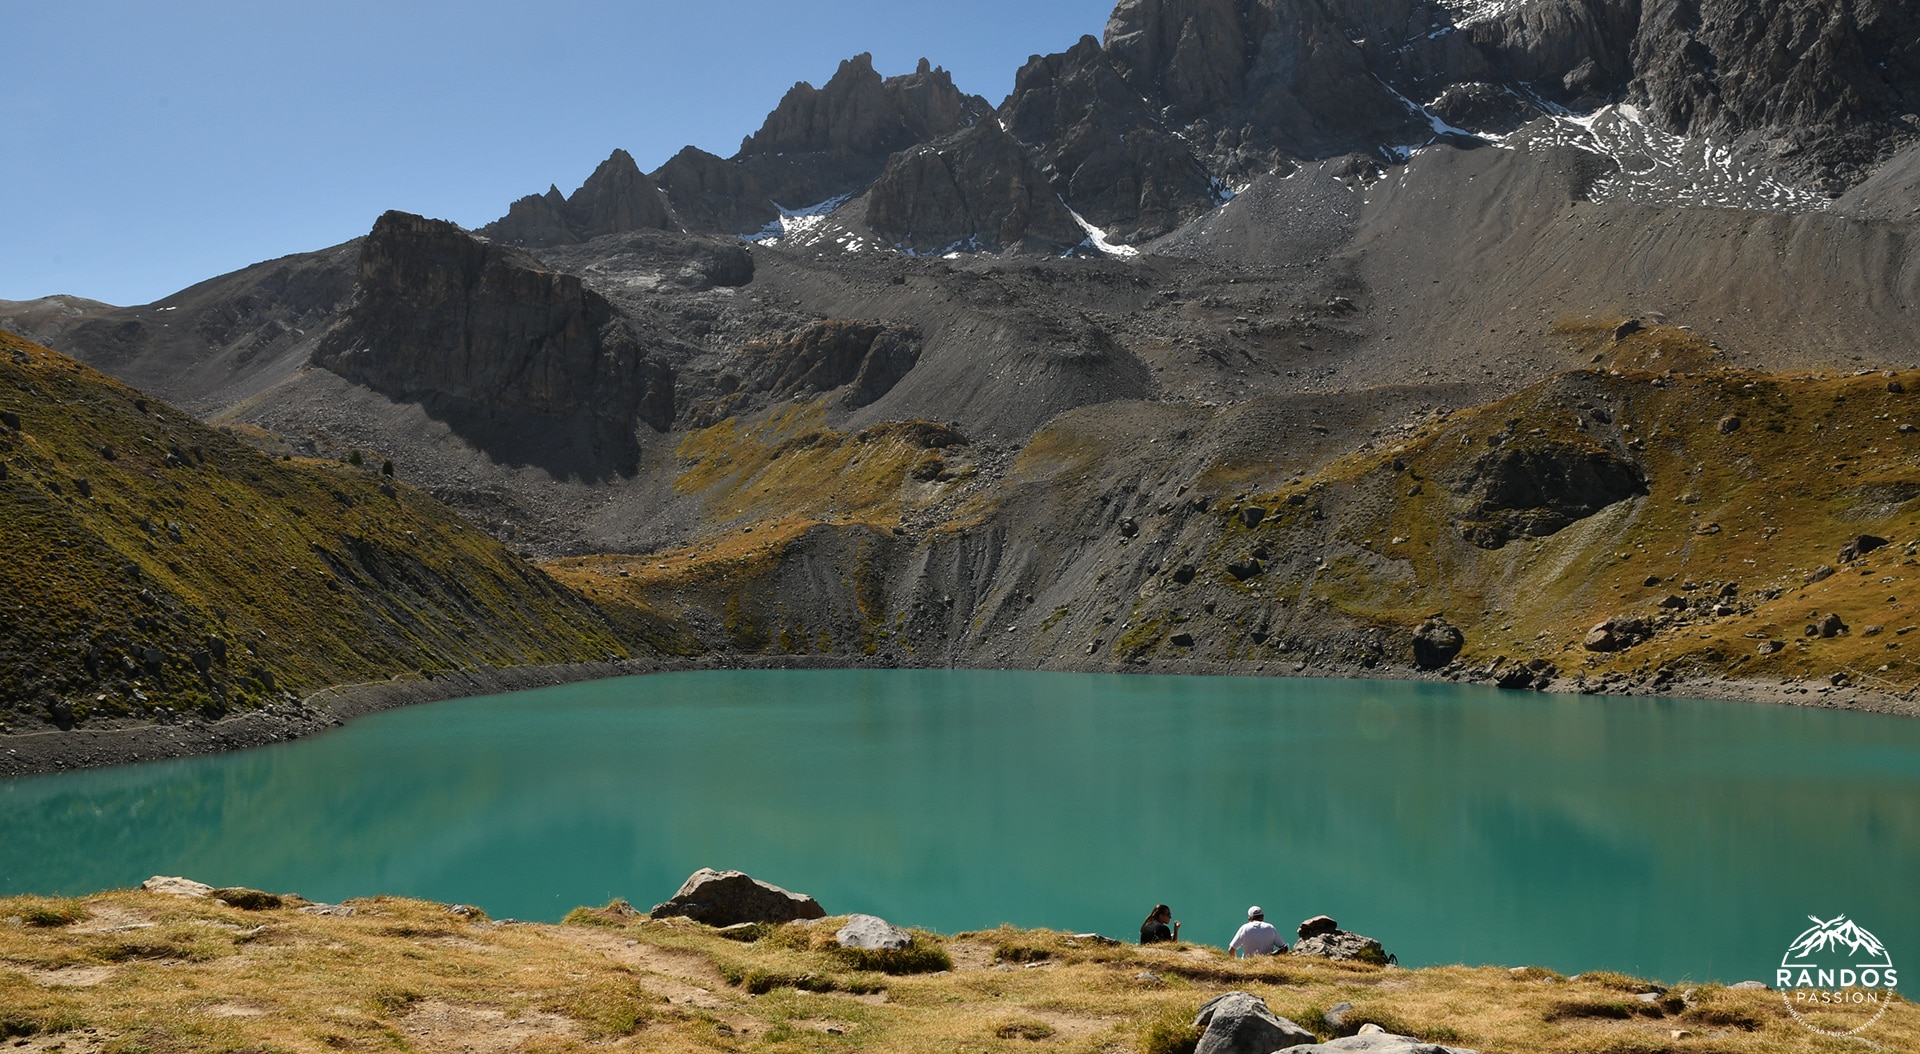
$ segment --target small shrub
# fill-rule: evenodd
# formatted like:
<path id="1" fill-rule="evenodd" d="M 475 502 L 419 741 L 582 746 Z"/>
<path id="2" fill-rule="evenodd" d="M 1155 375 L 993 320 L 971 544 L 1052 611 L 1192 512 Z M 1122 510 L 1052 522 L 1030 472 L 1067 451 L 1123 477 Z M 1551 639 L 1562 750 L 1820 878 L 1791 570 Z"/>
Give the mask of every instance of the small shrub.
<path id="1" fill-rule="evenodd" d="M 575 907 L 562 920 L 562 925 L 588 925 L 619 929 L 641 918 L 642 914 L 623 898 L 615 898 L 600 908 Z"/>
<path id="2" fill-rule="evenodd" d="M 1701 1006 L 1686 1012 L 1684 1016 L 1687 1020 L 1709 1027 L 1731 1027 L 1746 1031 L 1757 1031 L 1764 1022 L 1749 1011 L 1737 1007 Z"/>
<path id="3" fill-rule="evenodd" d="M 924 937 L 917 936 L 905 949 L 866 949 L 833 947 L 832 952 L 837 959 L 853 969 L 896 975 L 950 971 L 953 967 L 951 956 L 941 947 Z"/>
<path id="4" fill-rule="evenodd" d="M 1203 1031 L 1192 1023 L 1198 1014 L 1198 1007 L 1182 1011 L 1178 1010 L 1165 1011 L 1148 1022 L 1142 1032 L 1141 1047 L 1142 1054 L 1193 1054 Z"/>
<path id="5" fill-rule="evenodd" d="M 833 978 L 811 972 L 795 973 L 756 967 L 745 972 L 736 983 L 750 993 L 757 995 L 764 994 L 780 988 L 792 988 L 813 992 L 831 992 L 838 989 Z"/>
<path id="6" fill-rule="evenodd" d="M 1011 941 L 999 943 L 994 949 L 994 959 L 999 962 L 1016 963 L 1036 962 L 1051 958 L 1053 953 L 1050 949 L 1034 944 Z"/>
<path id="7" fill-rule="evenodd" d="M 279 895 L 242 887 L 227 887 L 213 890 L 209 895 L 213 898 L 232 907 L 250 911 L 276 909 L 282 907 L 283 901 Z"/>
<path id="8" fill-rule="evenodd" d="M 20 904 L 16 912 L 26 925 L 38 927 L 57 927 L 69 925 L 84 920 L 90 914 L 79 899 L 24 898 L 25 903 Z"/>
<path id="9" fill-rule="evenodd" d="M 404 1013 L 415 1003 L 425 998 L 422 993 L 409 989 L 381 989 L 370 996 L 368 1002 L 375 1012 L 392 1015 Z"/>
<path id="10" fill-rule="evenodd" d="M 1572 1019 L 1603 1019 L 1624 1020 L 1634 1017 L 1635 1008 L 1623 1001 L 1611 1000 L 1564 1000 L 1552 1004 L 1544 1016 L 1544 1020 L 1551 1022 Z"/>
<path id="11" fill-rule="evenodd" d="M 661 998 L 649 993 L 632 979 L 621 979 L 612 983 L 597 985 L 565 997 L 549 1005 L 547 1009 L 567 1016 L 582 1023 L 590 1040 L 631 1035 L 656 1016 L 655 1006 Z"/>
<path id="12" fill-rule="evenodd" d="M 395 463 L 390 459 L 384 459 L 381 468 L 381 473 L 384 477 L 391 478 L 395 476 Z"/>
<path id="13" fill-rule="evenodd" d="M 364 465 L 364 457 L 361 451 L 354 449 L 348 452 L 347 463 L 355 467 L 360 467 Z"/>

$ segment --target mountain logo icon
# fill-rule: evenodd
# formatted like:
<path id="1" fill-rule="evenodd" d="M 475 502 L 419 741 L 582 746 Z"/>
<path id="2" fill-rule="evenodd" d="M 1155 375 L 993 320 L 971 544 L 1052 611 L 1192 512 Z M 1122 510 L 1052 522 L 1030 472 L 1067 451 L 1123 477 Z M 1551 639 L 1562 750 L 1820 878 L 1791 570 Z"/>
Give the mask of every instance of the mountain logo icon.
<path id="1" fill-rule="evenodd" d="M 1816 924 L 1798 936 L 1790 946 L 1780 965 L 1784 968 L 1806 967 L 1813 968 L 1839 957 L 1858 967 L 1893 968 L 1890 956 L 1880 940 L 1853 920 L 1842 915 L 1824 921 L 1812 915 L 1808 918 Z"/>
<path id="2" fill-rule="evenodd" d="M 1899 978 L 1889 951 L 1878 937 L 1845 914 L 1828 919 L 1807 916 L 1814 925 L 1800 933 L 1789 945 L 1776 972 L 1776 985 L 1794 1018 L 1811 1030 L 1829 1036 L 1855 1035 L 1878 1020 L 1890 1002 Z"/>

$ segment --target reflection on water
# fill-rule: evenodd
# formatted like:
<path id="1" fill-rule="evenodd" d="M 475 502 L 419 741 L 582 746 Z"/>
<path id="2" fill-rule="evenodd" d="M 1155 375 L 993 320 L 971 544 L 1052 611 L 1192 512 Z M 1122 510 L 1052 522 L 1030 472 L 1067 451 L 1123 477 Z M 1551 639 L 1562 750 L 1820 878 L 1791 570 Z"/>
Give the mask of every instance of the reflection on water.
<path id="1" fill-rule="evenodd" d="M 1665 700 L 1599 700 L 1411 683 L 937 671 L 684 673 L 592 683 L 395 710 L 308 741 L 231 755 L 0 782 L 0 892 L 88 892 L 164 873 L 336 899 L 382 892 L 480 904 L 492 914 L 555 920 L 572 906 L 622 896 L 645 908 L 700 866 L 737 868 L 819 897 L 830 912 L 865 911 L 947 932 L 1009 922 L 1129 935 L 1154 902 L 1171 902 L 1191 939 L 1223 944 L 1253 902 L 1282 922 L 1324 912 L 1382 941 L 1405 962 L 1537 963 L 1568 971 L 1605 967 L 1668 979 L 1765 977 L 1807 915 L 1849 914 L 1879 934 L 1896 956 L 1920 952 L 1920 722 L 1858 714 Z"/>

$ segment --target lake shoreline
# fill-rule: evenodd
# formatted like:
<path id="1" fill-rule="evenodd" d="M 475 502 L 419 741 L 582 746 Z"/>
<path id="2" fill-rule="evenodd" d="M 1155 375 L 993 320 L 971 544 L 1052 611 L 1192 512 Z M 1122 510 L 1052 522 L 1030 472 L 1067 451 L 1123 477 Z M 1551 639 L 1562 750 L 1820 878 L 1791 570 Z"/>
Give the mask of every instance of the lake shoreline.
<path id="1" fill-rule="evenodd" d="M 243 750 L 301 738 L 331 729 L 355 718 L 410 705 L 629 676 L 710 670 L 948 668 L 852 660 L 840 655 L 785 655 L 706 660 L 618 660 L 571 664 L 476 668 L 429 678 L 413 677 L 328 687 L 282 703 L 213 720 L 186 717 L 169 723 L 127 721 L 91 723 L 63 731 L 55 728 L 0 734 L 0 779 Z M 1657 697 L 1807 707 L 1920 718 L 1920 702 L 1904 692 L 1717 678 L 1677 678 L 1660 687 L 1628 686 L 1626 691 L 1582 692 L 1569 681 L 1556 682 L 1550 692 L 1629 698 Z M 1038 667 L 1022 672 L 1366 679 L 1492 685 L 1467 673 L 1392 667 L 1330 666 L 1276 673 L 1260 666 L 1188 663 L 1138 665 L 1122 669 L 1094 663 Z"/>

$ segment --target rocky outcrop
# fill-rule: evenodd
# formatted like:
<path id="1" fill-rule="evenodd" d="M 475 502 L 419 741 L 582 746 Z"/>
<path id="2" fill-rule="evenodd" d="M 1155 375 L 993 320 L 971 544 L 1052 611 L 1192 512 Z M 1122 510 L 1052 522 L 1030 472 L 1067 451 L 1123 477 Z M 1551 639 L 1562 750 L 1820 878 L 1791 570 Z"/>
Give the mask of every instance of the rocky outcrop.
<path id="1" fill-rule="evenodd" d="M 942 140 L 895 154 L 869 192 L 866 223 L 873 233 L 899 248 L 918 253 L 941 253 L 958 250 L 1062 253 L 1086 241 L 1087 235 L 1021 144 L 992 121 L 984 121 Z"/>
<path id="2" fill-rule="evenodd" d="M 827 319 L 778 341 L 750 344 L 742 349 L 747 385 L 780 398 L 831 391 L 844 385 L 850 386 L 840 401 L 849 409 L 869 404 L 890 390 L 914 366 L 920 351 L 919 333 L 912 328 L 872 322 Z"/>
<path id="3" fill-rule="evenodd" d="M 782 923 L 797 920 L 824 918 L 826 914 L 816 900 L 752 878 L 740 871 L 718 871 L 702 868 L 691 875 L 672 898 L 655 906 L 650 913 L 652 918 L 686 917 L 713 926 L 726 926 L 751 922 Z"/>
<path id="4" fill-rule="evenodd" d="M 1523 444 L 1505 443 L 1471 461 L 1452 482 L 1454 492 L 1464 500 L 1459 529 L 1462 537 L 1483 548 L 1497 549 L 1516 536 L 1545 537 L 1616 502 L 1647 493 L 1646 477 L 1635 463 L 1604 448 L 1556 441 Z"/>
<path id="5" fill-rule="evenodd" d="M 519 251 L 479 240 L 452 224 L 391 211 L 380 218 L 361 250 L 356 300 L 348 316 L 327 335 L 313 355 L 316 364 L 396 398 L 420 401 L 432 409 L 485 411 L 513 416 L 588 421 L 591 441 L 609 455 L 628 458 L 637 421 L 663 431 L 673 420 L 673 380 L 669 369 L 647 359 L 622 315 L 574 276 L 550 272 Z M 501 442 L 513 438 L 502 428 Z"/>
<path id="6" fill-rule="evenodd" d="M 1047 162 L 1054 190 L 1114 242 L 1125 244 L 1156 238 L 1216 206 L 1219 195 L 1214 180 L 1183 139 L 1166 127 L 1094 38 L 1088 35 L 1066 53 L 1032 58 L 1017 74 L 1014 91 L 1000 107 L 999 119 L 1016 139 L 1038 151 Z"/>
<path id="7" fill-rule="evenodd" d="M 1202 1030 L 1193 1054 L 1269 1054 L 1273 1051 L 1314 1043 L 1317 1037 L 1291 1020 L 1276 1015 L 1263 1000 L 1246 992 L 1234 991 L 1216 997 L 1203 1004 L 1192 1026 Z"/>
<path id="8" fill-rule="evenodd" d="M 570 198 L 563 197 L 555 186 L 543 195 L 530 195 L 513 203 L 507 215 L 479 232 L 487 237 L 513 245 L 546 246 L 576 243 L 611 234 L 650 229 L 667 230 L 675 226 L 665 197 L 652 180 L 642 174 L 631 155 L 617 148 Z"/>

